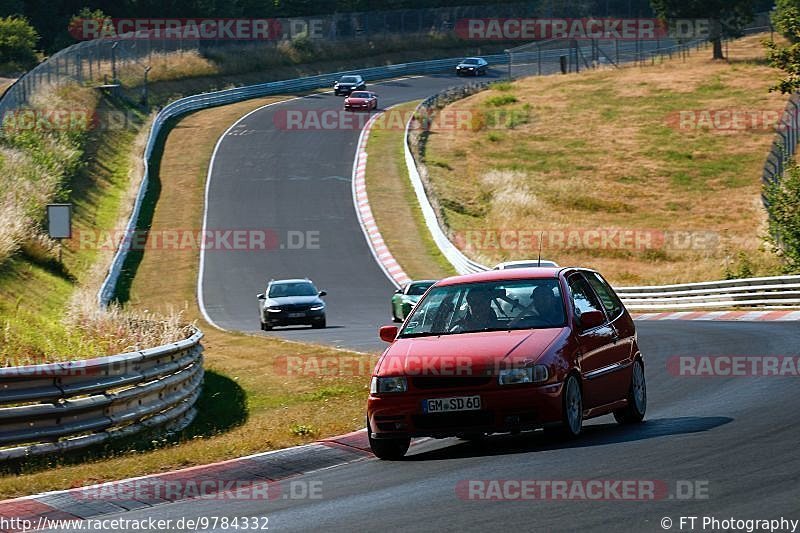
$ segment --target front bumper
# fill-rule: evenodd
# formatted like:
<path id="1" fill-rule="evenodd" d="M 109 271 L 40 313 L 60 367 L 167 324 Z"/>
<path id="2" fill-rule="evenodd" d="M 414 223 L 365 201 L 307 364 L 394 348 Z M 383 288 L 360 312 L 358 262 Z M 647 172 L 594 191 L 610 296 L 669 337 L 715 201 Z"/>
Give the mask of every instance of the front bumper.
<path id="1" fill-rule="evenodd" d="M 305 311 L 304 316 L 296 317 L 289 317 L 289 312 L 273 313 L 264 313 L 265 316 L 262 315 L 262 322 L 270 326 L 306 325 L 321 322 L 325 319 L 325 310 L 309 311 Z"/>
<path id="2" fill-rule="evenodd" d="M 532 429 L 561 420 L 561 391 L 563 383 L 509 386 L 502 388 L 495 386 L 471 390 L 461 389 L 411 390 L 404 393 L 370 395 L 368 402 L 368 418 L 373 438 L 423 437 L 448 437 L 468 433 L 498 433 Z M 466 396 L 481 395 L 481 410 L 426 414 L 422 410 L 423 401 L 428 399 Z"/>

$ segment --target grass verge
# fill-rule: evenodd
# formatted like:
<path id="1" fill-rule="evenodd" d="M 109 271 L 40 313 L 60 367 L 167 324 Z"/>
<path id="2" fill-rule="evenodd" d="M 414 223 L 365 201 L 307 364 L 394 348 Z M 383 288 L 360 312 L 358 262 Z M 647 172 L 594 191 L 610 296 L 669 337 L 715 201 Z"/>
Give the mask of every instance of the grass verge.
<path id="1" fill-rule="evenodd" d="M 367 147 L 366 187 L 371 209 L 386 244 L 405 272 L 413 279 L 440 279 L 457 273 L 440 251 L 430 236 L 408 175 L 404 157 L 404 130 L 398 126 L 407 122 L 397 118 L 409 116 L 420 102 L 413 102 L 393 107 L 375 122 L 370 132 Z"/>
<path id="2" fill-rule="evenodd" d="M 692 282 L 738 275 L 769 274 L 778 271 L 778 260 L 762 243 L 766 217 L 760 202 L 762 165 L 775 135 L 769 120 L 778 118 L 785 107 L 785 96 L 768 92 L 776 73 L 766 65 L 759 35 L 730 43 L 730 62 L 712 62 L 705 51 L 693 55 L 684 63 L 677 59 L 655 66 L 586 72 L 578 75 L 534 77 L 496 87 L 450 105 L 451 116 L 471 116 L 471 128 L 435 128 L 428 137 L 425 157 L 433 189 L 450 232 L 473 258 L 486 264 L 537 256 L 538 231 L 545 231 L 543 256 L 561 263 L 596 267 L 620 285 Z M 639 232 L 653 240 L 649 246 L 585 240 L 588 231 L 600 228 Z M 740 113 L 738 126 L 724 119 L 726 110 Z M 504 232 L 514 237 L 505 244 L 500 240 Z"/>
<path id="3" fill-rule="evenodd" d="M 318 346 L 219 331 L 200 320 L 195 298 L 199 250 L 147 251 L 138 260 L 135 277 L 128 288 L 130 308 L 160 312 L 180 307 L 186 320 L 196 320 L 207 336 L 204 340 L 207 376 L 198 408 L 199 416 L 185 431 L 167 438 L 141 439 L 74 457 L 64 457 L 52 462 L 42 461 L 20 466 L 0 479 L 0 496 L 9 497 L 165 471 L 303 443 L 364 427 L 364 405 L 370 373 L 377 357 Z M 197 112 L 180 119 L 164 139 L 153 176 L 155 196 L 149 197 L 150 229 L 200 228 L 206 172 L 214 145 L 227 127 L 243 114 L 278 98 L 255 100 Z M 341 374 L 320 372 L 319 365 L 325 360 L 342 369 Z M 287 368 L 287 360 L 298 363 Z"/>

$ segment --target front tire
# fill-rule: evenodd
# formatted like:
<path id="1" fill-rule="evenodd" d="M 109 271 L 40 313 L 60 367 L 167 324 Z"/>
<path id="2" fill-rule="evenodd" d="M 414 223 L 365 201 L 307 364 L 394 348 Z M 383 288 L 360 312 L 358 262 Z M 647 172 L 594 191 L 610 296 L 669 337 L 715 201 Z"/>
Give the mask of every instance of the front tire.
<path id="1" fill-rule="evenodd" d="M 324 317 L 322 320 L 314 322 L 311 325 L 313 329 L 322 329 L 326 328 L 326 320 Z"/>
<path id="2" fill-rule="evenodd" d="M 582 394 L 580 384 L 577 378 L 573 375 L 569 375 L 565 381 L 562 393 L 562 420 L 560 425 L 552 428 L 547 428 L 549 433 L 551 431 L 561 438 L 570 439 L 579 436 L 582 430 L 583 412 Z"/>
<path id="3" fill-rule="evenodd" d="M 371 430 L 368 424 L 367 428 L 370 447 L 374 455 L 381 460 L 399 460 L 405 455 L 410 445 L 410 437 L 385 439 L 372 439 Z"/>
<path id="4" fill-rule="evenodd" d="M 620 424 L 633 424 L 642 422 L 645 416 L 647 402 L 646 383 L 643 364 L 640 359 L 636 359 L 633 364 L 631 383 L 627 396 L 628 404 L 625 408 L 614 411 L 614 418 Z"/>
<path id="5" fill-rule="evenodd" d="M 261 330 L 264 331 L 269 331 L 273 329 L 273 327 L 262 321 L 261 324 Z"/>

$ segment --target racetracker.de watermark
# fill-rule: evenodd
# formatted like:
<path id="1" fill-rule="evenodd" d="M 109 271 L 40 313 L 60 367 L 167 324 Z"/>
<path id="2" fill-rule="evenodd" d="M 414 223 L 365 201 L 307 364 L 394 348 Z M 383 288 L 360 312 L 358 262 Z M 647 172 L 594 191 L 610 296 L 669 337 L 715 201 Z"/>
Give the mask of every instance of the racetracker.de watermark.
<path id="1" fill-rule="evenodd" d="M 712 31 L 712 22 L 707 19 L 679 19 L 668 21 L 651 18 L 467 18 L 456 21 L 455 30 L 457 37 L 468 40 L 478 40 L 531 41 L 556 39 L 589 40 L 601 39 L 639 41 L 643 40 L 650 41 L 662 39 L 691 39 L 708 38 Z"/>
<path id="2" fill-rule="evenodd" d="M 749 355 L 699 355 L 695 356 L 673 356 L 667 359 L 667 370 L 670 375 L 680 377 L 800 377 L 800 356 L 792 355 L 763 355 L 759 356 Z"/>
<path id="3" fill-rule="evenodd" d="M 531 118 L 529 111 L 522 110 L 515 113 L 505 109 L 499 109 L 475 111 L 464 109 L 455 109 L 445 108 L 434 112 L 422 109 L 415 111 L 402 111 L 390 109 L 383 112 L 373 121 L 371 129 L 378 130 L 404 131 L 408 125 L 409 130 L 440 131 L 474 131 L 478 129 L 497 130 L 513 129 L 522 112 L 529 123 Z M 283 131 L 328 131 L 332 132 L 345 131 L 361 131 L 375 114 L 333 109 L 312 110 L 304 109 L 280 109 L 273 114 L 273 123 L 276 129 Z"/>
<path id="4" fill-rule="evenodd" d="M 297 500 L 318 500 L 323 498 L 323 482 L 319 480 L 287 480 L 271 481 L 247 479 L 219 479 L 211 475 L 188 478 L 175 479 L 154 477 L 128 480 L 120 482 L 112 482 L 86 487 L 69 493 L 78 501 L 138 501 L 142 502 L 161 501 L 176 501 L 190 499 L 200 499 L 234 501 L 262 501 L 282 499 Z"/>
<path id="5" fill-rule="evenodd" d="M 100 112 L 93 110 L 81 109 L 48 108 L 38 109 L 14 109 L 6 111 L 2 117 L 2 130 L 9 132 L 37 131 L 44 132 L 75 131 L 79 132 L 88 131 L 118 131 L 130 128 L 137 128 L 144 122 L 135 113 L 111 110 Z"/>
<path id="6" fill-rule="evenodd" d="M 611 479 L 572 480 L 560 479 L 474 479 L 472 480 L 461 480 L 456 484 L 455 491 L 459 499 L 470 501 L 651 501 L 672 499 L 683 500 L 706 500 L 710 497 L 708 480 L 679 480 L 675 481 L 640 479 L 617 480 Z"/>
<path id="7" fill-rule="evenodd" d="M 725 109 L 702 109 L 674 111 L 666 116 L 665 121 L 667 126 L 681 132 L 707 131 L 721 133 L 738 133 L 759 132 L 772 133 L 776 131 L 784 131 L 798 123 L 798 117 L 784 111 L 761 109 L 747 109 L 727 108 Z"/>
<path id="8" fill-rule="evenodd" d="M 576 228 L 539 230 L 495 229 L 467 230 L 456 232 L 453 238 L 454 243 L 463 250 L 526 251 L 534 251 L 539 249 L 558 250 L 628 250 L 632 251 L 665 250 L 710 251 L 720 246 L 720 237 L 718 233 L 710 231 L 673 230 L 669 231 L 642 229 L 604 228 L 590 229 Z"/>
<path id="9" fill-rule="evenodd" d="M 281 22 L 275 19 L 255 18 L 104 18 L 76 18 L 69 24 L 69 34 L 77 40 L 114 39 L 147 40 L 172 40 L 183 41 L 187 40 L 240 41 L 274 41 L 285 37 L 287 32 L 282 26 Z"/>
<path id="10" fill-rule="evenodd" d="M 246 252 L 280 250 L 320 250 L 320 231 L 316 230 L 235 229 L 168 229 L 166 230 L 84 230 L 76 231 L 73 236 L 80 250 L 117 250 L 121 246 L 127 246 L 129 250 L 138 251 L 154 250 L 161 251 L 190 251 L 195 250 L 216 251 L 242 251 Z"/>

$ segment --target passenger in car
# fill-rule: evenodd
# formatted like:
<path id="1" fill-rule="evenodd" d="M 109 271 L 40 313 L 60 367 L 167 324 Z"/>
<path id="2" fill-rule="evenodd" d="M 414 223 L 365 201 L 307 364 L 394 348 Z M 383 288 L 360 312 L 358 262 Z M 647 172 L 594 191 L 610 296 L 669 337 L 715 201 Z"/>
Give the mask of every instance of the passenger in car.
<path id="1" fill-rule="evenodd" d="M 544 286 L 538 286 L 533 291 L 531 296 L 534 308 L 538 314 L 540 320 L 552 325 L 561 324 L 564 320 L 563 307 L 551 288 Z"/>

